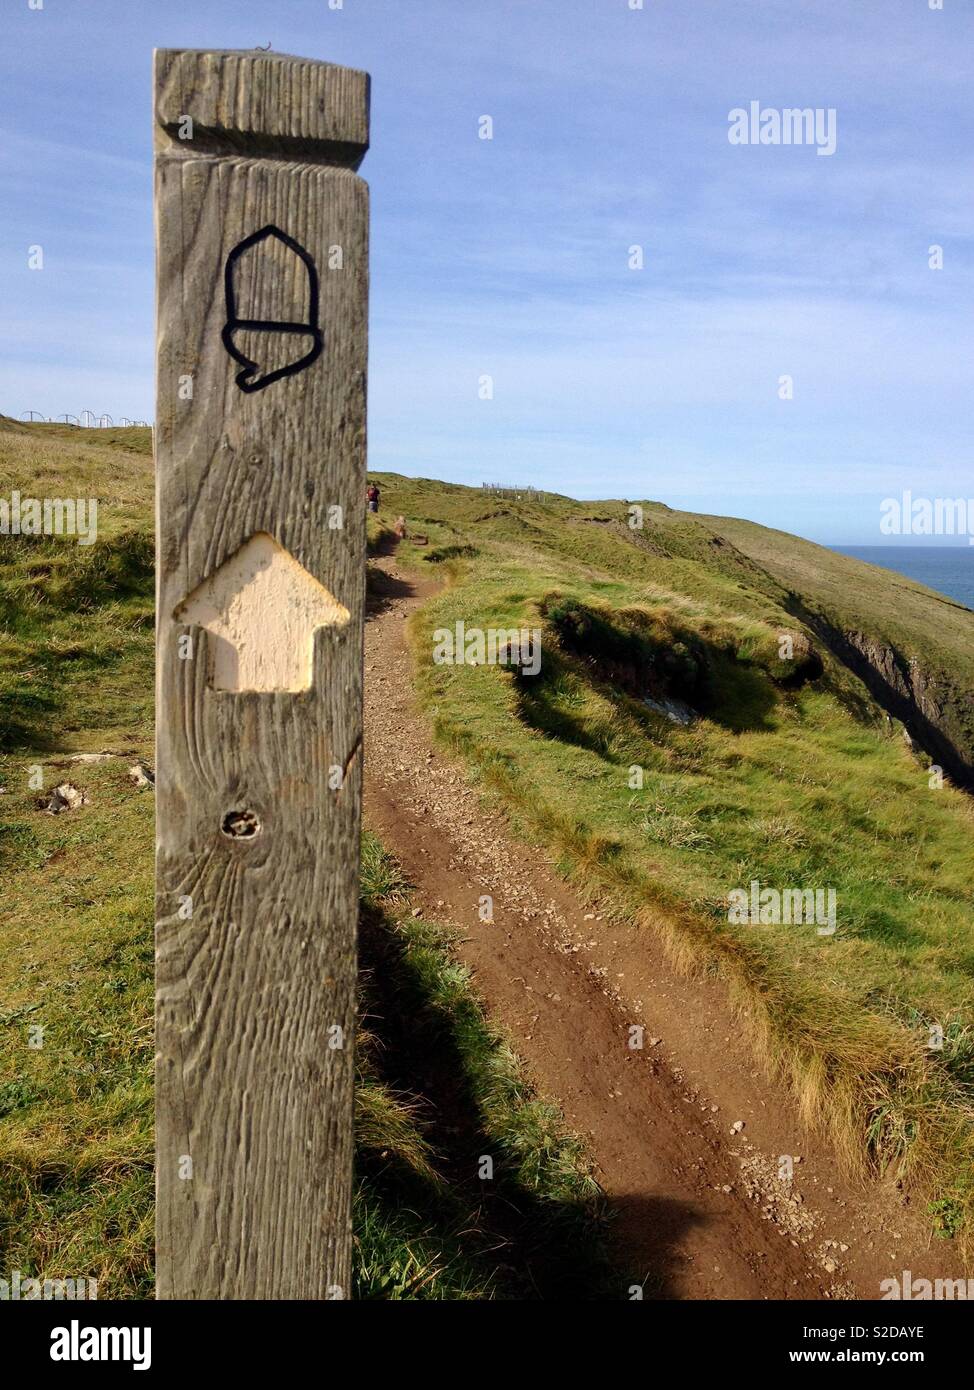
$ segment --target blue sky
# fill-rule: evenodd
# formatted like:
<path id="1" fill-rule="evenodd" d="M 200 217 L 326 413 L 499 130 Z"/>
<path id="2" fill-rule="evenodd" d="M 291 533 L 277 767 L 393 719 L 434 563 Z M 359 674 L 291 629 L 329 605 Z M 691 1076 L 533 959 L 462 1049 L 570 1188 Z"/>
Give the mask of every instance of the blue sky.
<path id="1" fill-rule="evenodd" d="M 649 497 L 694 510 L 743 516 L 830 543 L 879 543 L 879 502 L 889 495 L 974 496 L 971 377 L 974 360 L 974 119 L 974 15 L 965 0 L 829 0 L 647 0 L 635 11 L 623 0 L 344 0 L 340 10 L 323 0 L 42 0 L 5 1 L 0 23 L 0 410 L 153 418 L 153 261 L 151 191 L 151 48 L 272 46 L 369 70 L 373 77 L 372 148 L 361 170 L 372 188 L 370 466 L 455 481 L 528 483 L 581 497 Z M 727 113 L 756 99 L 765 107 L 835 107 L 838 149 L 828 158 L 809 146 L 731 146 Z M 44 271 L 27 269 L 28 246 L 44 246 Z M 928 246 L 944 246 L 944 270 L 928 269 Z M 480 375 L 494 377 L 494 400 L 478 399 Z M 628 269 L 630 245 L 644 247 L 644 269 Z M 778 380 L 793 376 L 794 400 L 779 400 Z M 494 139 L 478 139 L 480 116 L 493 117 Z"/>

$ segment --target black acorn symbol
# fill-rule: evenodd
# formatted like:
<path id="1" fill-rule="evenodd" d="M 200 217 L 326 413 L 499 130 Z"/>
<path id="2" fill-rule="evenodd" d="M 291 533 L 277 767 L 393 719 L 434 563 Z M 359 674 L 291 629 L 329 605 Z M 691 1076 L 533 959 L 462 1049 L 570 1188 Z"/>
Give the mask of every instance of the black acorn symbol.
<path id="1" fill-rule="evenodd" d="M 241 241 L 230 254 L 225 267 L 226 322 L 221 337 L 228 354 L 244 368 L 234 379 L 241 390 L 248 393 L 259 391 L 284 377 L 297 374 L 316 360 L 323 348 L 323 335 L 318 325 L 319 301 L 318 273 L 311 255 L 296 241 L 273 225 L 268 225 Z M 266 317 L 256 311 L 252 317 L 237 316 L 238 297 L 254 310 L 268 304 L 305 314 L 304 319 Z M 282 365 L 269 366 L 281 356 L 283 337 L 311 339 L 311 349 Z M 254 357 L 243 351 L 234 337 L 240 334 Z M 263 357 L 267 366 L 262 368 L 259 358 Z"/>

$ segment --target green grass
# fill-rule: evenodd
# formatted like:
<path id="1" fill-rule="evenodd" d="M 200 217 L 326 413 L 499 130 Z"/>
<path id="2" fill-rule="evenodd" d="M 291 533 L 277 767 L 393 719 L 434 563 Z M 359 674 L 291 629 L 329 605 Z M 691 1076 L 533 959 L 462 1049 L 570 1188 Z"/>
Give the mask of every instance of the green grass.
<path id="1" fill-rule="evenodd" d="M 487 502 L 477 491 L 378 474 L 385 504 L 455 557 L 437 566 L 451 582 L 412 622 L 420 695 L 440 738 L 466 759 L 475 777 L 513 812 L 526 834 L 549 846 L 565 874 L 659 934 L 684 968 L 720 972 L 760 1052 L 793 1088 L 805 1116 L 827 1131 L 849 1167 L 876 1166 L 910 1179 L 937 1212 L 950 1203 L 952 1229 L 970 1250 L 974 1204 L 974 1101 L 968 1043 L 974 997 L 974 805 L 959 789 L 931 786 L 926 759 L 910 750 L 858 679 L 840 664 L 798 617 L 787 586 L 693 518 L 647 505 L 643 532 L 630 532 L 623 504 Z M 470 627 L 539 626 L 544 632 L 542 673 L 532 680 L 497 667 L 433 664 L 434 632 L 462 620 Z M 756 879 L 764 886 L 836 889 L 840 929 L 828 939 L 803 926 L 734 927 L 727 921 L 727 893 Z M 646 706 L 639 693 L 687 700 L 702 716 L 684 729 Z M 932 1023 L 962 1042 L 932 1053 L 926 1046 Z M 882 601 L 874 571 L 866 587 L 864 625 Z M 970 651 L 958 639 L 953 679 L 966 682 Z M 786 632 L 796 639 L 792 660 L 780 658 L 779 638 Z M 916 585 L 915 632 L 928 600 Z M 403 550 L 409 563 L 428 570 L 421 550 Z M 854 605 L 855 564 L 845 583 L 847 605 Z M 974 616 L 958 611 L 962 631 L 974 633 Z"/>
<path id="2" fill-rule="evenodd" d="M 154 645 L 154 548 L 152 514 L 152 463 L 146 447 L 149 432 L 79 430 L 64 426 L 18 426 L 0 417 L 0 497 L 19 489 L 23 496 L 94 497 L 98 498 L 98 539 L 89 547 L 67 537 L 0 536 L 0 686 L 3 714 L 0 724 L 0 752 L 27 749 L 39 752 L 99 747 L 121 728 L 134 749 L 151 742 Z"/>
<path id="3" fill-rule="evenodd" d="M 69 778 L 87 790 L 90 805 L 55 818 L 38 809 L 39 792 L 28 789 L 27 776 L 34 757 L 0 758 L 2 833 L 0 844 L 4 906 L 4 948 L 0 962 L 0 1222 L 0 1268 L 49 1277 L 96 1277 L 101 1297 L 151 1297 L 153 1168 L 152 1089 L 153 1023 L 152 868 L 153 796 L 128 782 L 126 759 L 79 768 L 42 760 L 46 788 Z"/>
<path id="4" fill-rule="evenodd" d="M 0 420 L 0 490 L 100 496 L 99 539 L 91 548 L 63 539 L 0 538 L 0 880 L 3 889 L 4 949 L 0 957 L 0 1270 L 53 1278 L 76 1275 L 97 1279 L 99 1298 L 147 1299 L 153 1292 L 153 794 L 132 784 L 127 770 L 136 757 L 152 760 L 153 570 L 147 431 L 121 433 L 16 425 Z M 363 843 L 362 962 L 356 1125 L 358 1166 L 354 1208 L 354 1296 L 369 1299 L 487 1299 L 599 1296 L 612 1288 L 603 1250 L 600 1198 L 583 1153 L 555 1109 L 533 1094 L 510 1047 L 491 1027 L 444 932 L 410 915 L 406 884 L 373 837 Z M 49 790 L 66 779 L 85 789 L 88 805 L 54 818 L 42 809 Z M 70 753 L 108 750 L 123 756 L 92 764 L 70 762 Z M 485 1183 L 476 1172 L 482 1154 L 494 1159 L 494 1178 Z M 384 528 L 370 517 L 372 542 L 381 544 Z"/>
<path id="5" fill-rule="evenodd" d="M 0 1268 L 58 1276 L 97 1277 L 100 1297 L 148 1297 L 152 1291 L 153 797 L 128 781 L 128 768 L 137 757 L 152 760 L 153 610 L 152 470 L 148 431 L 80 431 L 61 426 L 20 426 L 0 419 L 0 495 L 98 497 L 98 540 L 82 547 L 72 538 L 0 537 L 0 838 L 4 930 L 0 980 Z M 51 817 L 40 808 L 46 793 L 66 779 L 84 788 L 91 803 L 77 812 Z M 125 756 L 93 765 L 71 764 L 65 754 L 108 749 Z"/>

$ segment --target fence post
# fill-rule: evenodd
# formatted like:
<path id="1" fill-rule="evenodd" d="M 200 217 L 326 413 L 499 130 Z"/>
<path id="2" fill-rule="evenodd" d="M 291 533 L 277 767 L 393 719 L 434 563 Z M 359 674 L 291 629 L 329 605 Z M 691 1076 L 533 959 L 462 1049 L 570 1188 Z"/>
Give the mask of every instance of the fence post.
<path id="1" fill-rule="evenodd" d="M 164 1299 L 321 1299 L 349 1297 L 354 1015 L 361 773 L 368 191 L 355 172 L 368 146 L 368 76 L 348 69 L 273 53 L 160 50 L 155 55 L 155 155 L 157 254 L 157 1066 L 157 1294 Z"/>

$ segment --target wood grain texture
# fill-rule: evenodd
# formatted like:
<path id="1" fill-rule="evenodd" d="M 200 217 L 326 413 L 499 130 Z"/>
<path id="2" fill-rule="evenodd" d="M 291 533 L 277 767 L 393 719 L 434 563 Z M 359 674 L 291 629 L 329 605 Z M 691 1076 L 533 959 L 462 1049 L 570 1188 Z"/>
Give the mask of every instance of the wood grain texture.
<path id="1" fill-rule="evenodd" d="M 157 121 L 157 802 L 157 1293 L 162 1298 L 330 1298 L 349 1294 L 354 1020 L 361 768 L 368 194 L 352 169 L 324 162 L 339 145 L 367 138 L 367 82 L 333 67 L 266 55 L 157 53 L 157 111 L 199 112 L 212 137 L 203 150 Z M 259 531 L 268 533 L 349 612 L 348 623 L 316 632 L 312 690 L 302 693 L 243 693 L 210 689 L 208 635 L 174 616 L 187 597 Z M 224 267 L 234 246 L 268 224 L 279 228 L 309 252 L 320 278 L 321 355 L 303 370 L 247 395 L 235 382 L 239 367 L 220 340 L 226 317 Z M 309 162 L 214 148 L 232 91 L 234 120 L 309 143 Z M 284 253 L 263 265 L 247 292 L 273 307 L 301 298 L 299 278 Z M 260 833 L 239 839 L 223 832 L 238 811 Z M 344 509 L 344 526 L 334 529 L 335 505 Z M 346 769 L 341 788 L 333 787 L 335 767 Z M 338 246 L 343 268 L 328 269 Z M 324 101 L 321 127 L 310 119 Z"/>
<path id="2" fill-rule="evenodd" d="M 257 51 L 157 50 L 155 68 L 157 148 L 167 138 L 178 141 L 179 124 L 186 115 L 192 116 L 196 149 L 212 144 L 223 150 L 293 153 L 300 158 L 331 158 L 357 168 L 369 145 L 369 80 L 367 73 L 301 58 Z"/>

